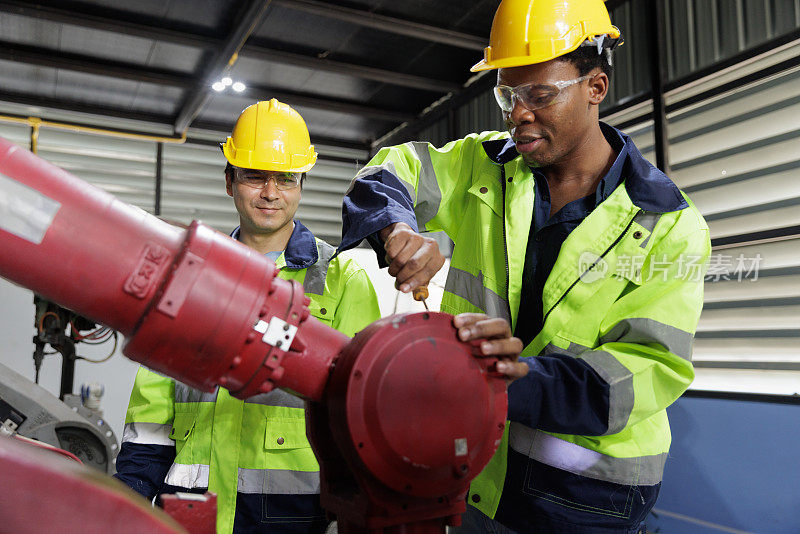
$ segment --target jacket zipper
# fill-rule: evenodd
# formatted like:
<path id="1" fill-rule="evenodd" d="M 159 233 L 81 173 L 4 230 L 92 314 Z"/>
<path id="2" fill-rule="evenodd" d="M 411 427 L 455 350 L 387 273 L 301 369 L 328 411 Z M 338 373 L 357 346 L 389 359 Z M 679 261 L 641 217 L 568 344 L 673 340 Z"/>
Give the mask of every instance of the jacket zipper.
<path id="1" fill-rule="evenodd" d="M 507 306 L 509 327 L 511 327 L 512 318 L 510 304 L 510 273 L 508 251 L 507 246 L 506 223 L 506 209 L 505 205 L 506 197 L 506 177 L 504 165 L 501 164 L 501 178 L 502 200 L 502 211 L 503 215 L 502 220 L 502 227 L 505 263 L 506 285 L 506 300 Z"/>
<path id="2" fill-rule="evenodd" d="M 543 326 L 550 314 L 566 296 L 571 290 L 582 278 L 586 274 L 618 244 L 621 239 L 625 236 L 632 225 L 635 219 L 643 210 L 639 209 L 623 231 L 607 249 L 582 273 L 579 276 L 567 289 L 550 309 L 546 313 L 543 318 L 542 322 Z"/>

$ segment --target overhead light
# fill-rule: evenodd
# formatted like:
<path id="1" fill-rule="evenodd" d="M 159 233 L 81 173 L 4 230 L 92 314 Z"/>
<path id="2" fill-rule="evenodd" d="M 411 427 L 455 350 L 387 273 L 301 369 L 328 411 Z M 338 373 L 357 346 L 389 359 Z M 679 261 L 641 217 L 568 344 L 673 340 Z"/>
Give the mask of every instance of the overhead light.
<path id="1" fill-rule="evenodd" d="M 246 90 L 246 86 L 243 82 L 239 81 L 234 81 L 230 76 L 225 76 L 219 80 L 215 81 L 211 86 L 214 91 L 219 92 L 224 92 L 229 86 L 235 93 L 241 93 Z"/>

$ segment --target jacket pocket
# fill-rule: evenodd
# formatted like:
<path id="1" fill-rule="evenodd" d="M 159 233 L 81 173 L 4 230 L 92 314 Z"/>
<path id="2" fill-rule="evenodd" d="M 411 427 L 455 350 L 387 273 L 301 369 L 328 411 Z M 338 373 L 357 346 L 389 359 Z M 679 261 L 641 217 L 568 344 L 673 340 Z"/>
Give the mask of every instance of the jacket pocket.
<path id="1" fill-rule="evenodd" d="M 311 447 L 306 435 L 306 427 L 305 418 L 268 417 L 266 425 L 264 448 L 269 451 L 274 451 L 305 448 Z"/>
<path id="2" fill-rule="evenodd" d="M 191 412 L 180 412 L 175 413 L 172 428 L 169 437 L 175 441 L 176 451 L 176 459 L 180 457 L 191 437 L 193 433 L 195 424 L 195 413 Z M 189 453 L 187 448 L 186 453 Z"/>
<path id="3" fill-rule="evenodd" d="M 544 501 L 543 507 L 554 511 L 558 515 L 563 515 L 565 520 L 577 523 L 596 521 L 590 518 L 605 518 L 602 522 L 613 526 L 619 521 L 625 523 L 633 517 L 640 515 L 647 500 L 655 497 L 648 494 L 655 490 L 657 495 L 657 487 L 641 487 L 636 484 L 635 478 L 624 483 L 616 483 L 597 479 L 567 471 L 528 457 L 521 488 L 523 493 L 538 500 Z"/>
<path id="4" fill-rule="evenodd" d="M 337 303 L 333 299 L 321 298 L 312 298 L 308 306 L 311 315 L 327 325 L 331 325 L 333 321 Z"/>
<path id="5" fill-rule="evenodd" d="M 503 197 L 502 188 L 499 175 L 486 173 L 480 176 L 467 191 L 482 203 L 488 206 L 498 217 L 502 217 L 503 211 Z"/>

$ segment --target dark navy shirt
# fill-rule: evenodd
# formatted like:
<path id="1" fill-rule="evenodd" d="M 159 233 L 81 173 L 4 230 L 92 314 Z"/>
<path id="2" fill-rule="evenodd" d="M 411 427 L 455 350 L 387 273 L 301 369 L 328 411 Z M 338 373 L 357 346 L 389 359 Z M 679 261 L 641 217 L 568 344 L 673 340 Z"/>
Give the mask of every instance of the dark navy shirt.
<path id="1" fill-rule="evenodd" d="M 527 245 L 522 284 L 522 297 L 515 332 L 515 336 L 521 339 L 524 345 L 528 345 L 542 329 L 543 315 L 542 295 L 545 283 L 550 274 L 558 256 L 562 245 L 570 233 L 602 202 L 621 184 L 623 167 L 627 156 L 627 144 L 618 131 L 601 123 L 603 133 L 613 150 L 618 154 L 612 166 L 599 183 L 595 193 L 568 203 L 550 218 L 551 202 L 547 181 L 543 173 L 533 167 L 535 196 L 534 211 Z"/>

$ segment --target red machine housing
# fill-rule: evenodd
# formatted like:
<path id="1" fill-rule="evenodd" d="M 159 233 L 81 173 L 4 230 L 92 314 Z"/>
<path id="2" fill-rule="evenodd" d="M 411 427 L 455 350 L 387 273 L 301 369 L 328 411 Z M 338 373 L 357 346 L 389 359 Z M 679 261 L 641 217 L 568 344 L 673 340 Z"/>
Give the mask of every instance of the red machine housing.
<path id="1" fill-rule="evenodd" d="M 311 403 L 309 407 L 309 434 L 321 467 L 322 505 L 337 516 L 339 532 L 394 532 L 393 526 L 403 522 L 408 532 L 444 532 L 445 525 L 458 526 L 470 482 L 488 462 L 499 444 L 504 428 L 507 406 L 504 383 L 490 371 L 496 361 L 473 357 L 473 347 L 459 340 L 450 315 L 441 313 L 419 313 L 393 316 L 375 322 L 356 335 L 337 360 L 323 403 Z"/>
<path id="2" fill-rule="evenodd" d="M 489 371 L 494 360 L 474 358 L 473 347 L 458 340 L 449 315 L 433 313 L 398 316 L 375 322 L 352 340 L 310 316 L 302 285 L 278 278 L 273 262 L 227 236 L 196 222 L 187 230 L 176 228 L 95 188 L 0 137 L 0 275 L 127 336 L 124 355 L 195 387 L 209 391 L 219 385 L 242 399 L 280 386 L 310 401 L 309 434 L 322 468 L 322 504 L 340 520 L 340 532 L 398 532 L 443 532 L 446 524 L 458 524 L 468 484 L 491 458 L 502 436 L 507 406 L 504 380 Z M 15 486 L 28 483 L 21 479 L 6 482 Z"/>
<path id="3" fill-rule="evenodd" d="M 0 435 L 0 487 L 2 491 L 0 502 L 1 531 L 18 534 L 36 534 L 56 532 L 70 534 L 106 534 L 111 532 L 122 534 L 182 534 L 186 532 L 177 522 L 161 510 L 153 509 L 149 502 L 136 496 L 134 492 L 112 478 L 60 456 Z"/>

